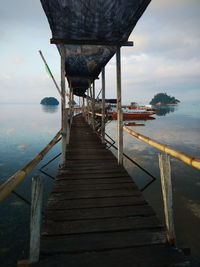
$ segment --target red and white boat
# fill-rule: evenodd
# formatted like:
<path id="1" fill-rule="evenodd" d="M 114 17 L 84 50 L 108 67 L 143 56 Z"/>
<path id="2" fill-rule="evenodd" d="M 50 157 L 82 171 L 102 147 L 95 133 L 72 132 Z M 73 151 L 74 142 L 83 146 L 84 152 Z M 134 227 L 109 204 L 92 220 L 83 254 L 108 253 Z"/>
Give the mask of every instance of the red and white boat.
<path id="1" fill-rule="evenodd" d="M 123 119 L 126 120 L 140 120 L 151 119 L 151 116 L 155 114 L 155 112 L 153 111 L 151 111 L 136 109 L 122 108 L 123 115 Z M 117 119 L 117 111 L 115 107 L 111 107 L 108 112 L 108 116 L 115 120 Z"/>

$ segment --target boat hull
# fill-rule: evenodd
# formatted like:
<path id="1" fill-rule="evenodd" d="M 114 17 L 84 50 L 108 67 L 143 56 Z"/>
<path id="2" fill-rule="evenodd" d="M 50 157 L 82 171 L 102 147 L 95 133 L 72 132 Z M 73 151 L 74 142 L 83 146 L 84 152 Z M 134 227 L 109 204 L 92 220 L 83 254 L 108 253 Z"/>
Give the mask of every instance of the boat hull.
<path id="1" fill-rule="evenodd" d="M 123 119 L 126 120 L 141 120 L 150 119 L 153 117 L 149 117 L 152 115 L 156 113 L 152 112 L 150 114 L 150 112 L 148 113 L 123 113 Z M 117 112 L 111 112 L 107 114 L 113 119 L 116 120 L 117 118 Z"/>

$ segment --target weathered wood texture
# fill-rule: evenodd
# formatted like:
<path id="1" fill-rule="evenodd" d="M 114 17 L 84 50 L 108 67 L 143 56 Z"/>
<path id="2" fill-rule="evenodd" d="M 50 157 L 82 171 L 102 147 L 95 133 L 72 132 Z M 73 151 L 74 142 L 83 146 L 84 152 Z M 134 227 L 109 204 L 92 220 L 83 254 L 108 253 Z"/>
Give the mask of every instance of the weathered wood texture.
<path id="1" fill-rule="evenodd" d="M 32 195 L 31 210 L 30 229 L 30 252 L 29 259 L 30 263 L 38 262 L 39 258 L 40 250 L 40 237 L 41 219 L 42 201 L 43 185 L 41 180 L 40 177 L 36 176 L 32 178 Z"/>
<path id="2" fill-rule="evenodd" d="M 172 188 L 171 175 L 170 156 L 165 153 L 160 153 L 158 154 L 159 158 L 159 162 L 160 172 L 161 179 L 162 191 L 164 206 L 164 210 L 166 226 L 167 234 L 167 238 L 170 244 L 175 245 L 175 229 L 174 224 L 173 205 Z"/>
<path id="3" fill-rule="evenodd" d="M 86 123 L 81 115 L 74 116 L 72 127 L 72 133 L 69 144 L 66 150 L 66 165 L 62 167 L 59 171 L 49 199 L 45 214 L 45 219 L 42 228 L 41 249 L 40 262 L 30 266 L 59 266 L 78 267 L 127 266 L 174 266 L 185 261 L 183 255 L 166 244 L 166 235 L 163 227 L 157 218 L 153 210 L 144 199 L 137 187 L 132 181 L 125 169 L 121 166 L 119 166 L 116 159 L 110 151 L 106 149 L 99 138 Z"/>

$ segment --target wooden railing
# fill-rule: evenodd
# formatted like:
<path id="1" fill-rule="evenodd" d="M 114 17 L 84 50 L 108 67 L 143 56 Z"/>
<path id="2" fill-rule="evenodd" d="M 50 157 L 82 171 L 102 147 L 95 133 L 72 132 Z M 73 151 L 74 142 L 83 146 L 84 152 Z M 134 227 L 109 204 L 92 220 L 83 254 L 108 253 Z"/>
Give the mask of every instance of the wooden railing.
<path id="1" fill-rule="evenodd" d="M 158 158 L 159 156 L 159 164 L 161 181 L 163 200 L 164 206 L 165 222 L 168 242 L 172 245 L 176 245 L 176 241 L 174 223 L 173 208 L 172 185 L 171 180 L 171 176 L 170 155 L 195 168 L 199 170 L 200 170 L 200 160 L 190 156 L 186 154 L 176 150 L 170 147 L 138 133 L 124 126 L 123 129 L 130 134 L 140 140 L 164 152 L 165 153 L 159 153 Z"/>
<path id="2" fill-rule="evenodd" d="M 38 164 L 51 148 L 60 140 L 59 138 L 61 134 L 61 129 L 55 136 L 40 153 L 33 159 L 21 169 L 14 174 L 9 178 L 2 184 L 0 186 L 0 202 L 7 198 L 8 196 L 16 187 L 25 177 L 28 173 L 30 173 L 33 168 Z"/>
<path id="3" fill-rule="evenodd" d="M 165 145 L 147 137 L 136 132 L 124 126 L 123 129 L 133 136 L 142 141 L 164 152 L 176 158 L 193 167 L 200 170 L 200 160 L 190 156 L 186 154 L 169 147 L 170 146 Z"/>

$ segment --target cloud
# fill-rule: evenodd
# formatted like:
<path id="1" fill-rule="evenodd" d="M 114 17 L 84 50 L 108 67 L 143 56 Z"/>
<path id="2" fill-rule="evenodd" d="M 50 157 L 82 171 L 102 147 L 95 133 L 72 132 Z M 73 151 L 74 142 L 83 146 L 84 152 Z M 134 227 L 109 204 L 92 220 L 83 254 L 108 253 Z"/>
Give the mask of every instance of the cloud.
<path id="1" fill-rule="evenodd" d="M 17 56 L 13 59 L 14 63 L 17 63 L 18 64 L 23 62 L 22 57 L 18 56 Z"/>
<path id="2" fill-rule="evenodd" d="M 15 132 L 15 128 L 7 128 L 9 129 L 5 129 L 4 132 L 6 135 L 13 135 Z"/>
<path id="3" fill-rule="evenodd" d="M 11 74 L 7 73 L 2 73 L 0 76 L 0 80 L 5 80 L 3 81 L 11 80 L 12 76 Z"/>
<path id="4" fill-rule="evenodd" d="M 27 145 L 25 144 L 20 144 L 19 146 L 18 144 L 18 149 L 22 151 L 25 151 L 23 150 L 27 149 Z"/>
<path id="5" fill-rule="evenodd" d="M 200 99 L 199 89 L 200 87 L 200 55 L 199 51 L 200 41 L 200 34 L 199 30 L 200 20 L 200 7 L 199 0 L 172 0 L 153 0 L 150 4 L 137 24 L 130 37 L 134 42 L 134 47 L 126 47 L 122 48 L 122 77 L 123 99 L 126 104 L 133 100 L 140 102 L 148 102 L 154 94 L 164 89 L 177 97 L 195 99 Z M 59 55 L 55 46 L 48 44 L 51 37 L 51 31 L 39 0 L 35 1 L 20 0 L 14 1 L 8 0 L 1 3 L 0 18 L 1 50 L 2 52 L 1 63 L 0 77 L 1 101 L 36 101 L 40 101 L 41 97 L 55 93 L 56 98 L 57 94 L 51 80 L 45 76 L 43 65 L 37 51 L 42 50 L 58 82 L 60 79 L 60 62 Z M 116 81 L 115 77 L 116 73 L 116 60 L 115 56 L 106 67 L 106 97 L 116 97 Z"/>

